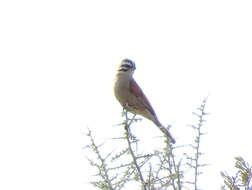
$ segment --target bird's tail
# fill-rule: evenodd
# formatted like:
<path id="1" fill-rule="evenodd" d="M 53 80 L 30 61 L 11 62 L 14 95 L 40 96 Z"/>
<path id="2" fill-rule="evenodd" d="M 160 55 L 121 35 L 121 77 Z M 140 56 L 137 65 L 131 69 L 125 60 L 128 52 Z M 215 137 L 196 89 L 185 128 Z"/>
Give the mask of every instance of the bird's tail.
<path id="1" fill-rule="evenodd" d="M 177 143 L 176 142 L 174 138 L 173 138 L 171 134 L 168 130 L 169 129 L 167 129 L 163 126 L 158 126 L 163 133 L 170 139 L 173 144 Z"/>
<path id="2" fill-rule="evenodd" d="M 155 123 L 164 134 L 164 135 L 170 139 L 173 144 L 177 143 L 176 142 L 174 138 L 172 136 L 168 129 L 165 127 L 158 121 L 159 122 Z"/>

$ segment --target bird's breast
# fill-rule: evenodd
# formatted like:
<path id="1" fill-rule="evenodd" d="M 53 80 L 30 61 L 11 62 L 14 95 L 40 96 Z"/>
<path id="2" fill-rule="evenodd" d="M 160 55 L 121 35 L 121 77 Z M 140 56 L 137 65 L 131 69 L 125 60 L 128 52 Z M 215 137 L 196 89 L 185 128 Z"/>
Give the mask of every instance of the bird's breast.
<path id="1" fill-rule="evenodd" d="M 122 106 L 124 106 L 127 102 L 127 101 L 129 94 L 128 95 L 129 91 L 129 79 L 126 77 L 122 76 L 118 75 L 120 76 L 116 76 L 114 84 L 114 93 L 116 97 Z"/>

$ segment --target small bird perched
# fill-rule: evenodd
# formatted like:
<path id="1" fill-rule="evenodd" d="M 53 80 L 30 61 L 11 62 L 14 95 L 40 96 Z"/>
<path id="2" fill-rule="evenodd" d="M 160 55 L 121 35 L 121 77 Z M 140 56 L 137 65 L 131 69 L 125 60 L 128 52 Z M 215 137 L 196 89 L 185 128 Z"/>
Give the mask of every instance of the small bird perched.
<path id="1" fill-rule="evenodd" d="M 124 108 L 131 113 L 140 115 L 150 120 L 168 137 L 169 137 L 172 143 L 176 143 L 174 139 L 169 132 L 159 121 L 153 108 L 141 89 L 138 85 L 133 78 L 133 74 L 136 68 L 135 63 L 129 59 L 123 59 L 118 69 L 115 80 L 114 87 L 114 92 L 117 99 Z"/>

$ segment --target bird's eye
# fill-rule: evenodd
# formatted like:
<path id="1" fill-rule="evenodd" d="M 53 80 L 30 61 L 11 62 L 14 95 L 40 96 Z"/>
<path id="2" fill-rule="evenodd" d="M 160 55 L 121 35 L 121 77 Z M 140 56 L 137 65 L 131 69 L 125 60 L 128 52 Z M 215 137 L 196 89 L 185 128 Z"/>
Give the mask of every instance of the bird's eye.
<path id="1" fill-rule="evenodd" d="M 123 64 L 122 67 L 131 68 L 132 66 L 128 64 Z"/>

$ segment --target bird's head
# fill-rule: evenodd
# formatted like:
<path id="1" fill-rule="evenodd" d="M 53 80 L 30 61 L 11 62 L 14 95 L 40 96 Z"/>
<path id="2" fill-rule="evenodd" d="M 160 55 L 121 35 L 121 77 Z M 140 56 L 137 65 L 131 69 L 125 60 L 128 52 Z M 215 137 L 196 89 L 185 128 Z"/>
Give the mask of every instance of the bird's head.
<path id="1" fill-rule="evenodd" d="M 118 72 L 120 73 L 124 73 L 130 75 L 132 75 L 134 72 L 136 68 L 135 64 L 132 60 L 128 59 L 123 59 L 120 65 L 119 64 Z"/>

